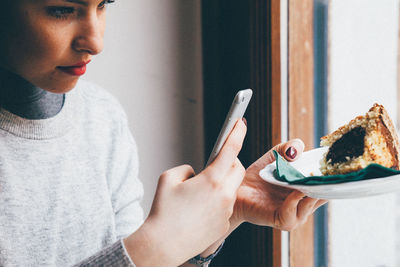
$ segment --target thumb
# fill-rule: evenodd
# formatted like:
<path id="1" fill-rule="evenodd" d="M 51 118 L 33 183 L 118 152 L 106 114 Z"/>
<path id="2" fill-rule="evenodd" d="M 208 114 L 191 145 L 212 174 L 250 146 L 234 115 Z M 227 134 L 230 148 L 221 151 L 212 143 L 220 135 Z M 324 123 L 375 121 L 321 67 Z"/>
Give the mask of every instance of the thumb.
<path id="1" fill-rule="evenodd" d="M 305 146 L 302 140 L 300 139 L 292 139 L 285 143 L 278 144 L 269 151 L 267 153 L 269 157 L 267 158 L 271 159 L 272 157 L 272 160 L 270 160 L 270 163 L 274 161 L 276 159 L 275 158 L 272 151 L 275 150 L 288 161 L 293 161 L 295 160 L 303 153 Z"/>
<path id="2" fill-rule="evenodd" d="M 305 146 L 302 140 L 300 139 L 292 139 L 287 142 L 276 145 L 255 162 L 248 168 L 256 168 L 261 169 L 265 167 L 267 165 L 275 161 L 275 157 L 273 153 L 273 150 L 275 150 L 287 160 L 289 161 L 293 161 L 295 160 L 303 153 Z"/>

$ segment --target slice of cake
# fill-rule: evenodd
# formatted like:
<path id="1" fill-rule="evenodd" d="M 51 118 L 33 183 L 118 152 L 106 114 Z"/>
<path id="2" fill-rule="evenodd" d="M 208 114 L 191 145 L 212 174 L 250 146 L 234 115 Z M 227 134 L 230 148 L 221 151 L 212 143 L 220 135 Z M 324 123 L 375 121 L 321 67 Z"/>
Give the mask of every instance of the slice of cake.
<path id="1" fill-rule="evenodd" d="M 393 123 L 384 107 L 378 104 L 374 104 L 374 106 L 367 112 L 365 116 L 358 116 L 347 124 L 341 127 L 332 133 L 321 138 L 321 146 L 329 146 L 329 149 L 321 161 L 321 170 L 322 175 L 344 174 L 362 169 L 371 163 L 376 163 L 389 168 L 399 169 L 399 156 L 400 146 L 398 137 Z"/>

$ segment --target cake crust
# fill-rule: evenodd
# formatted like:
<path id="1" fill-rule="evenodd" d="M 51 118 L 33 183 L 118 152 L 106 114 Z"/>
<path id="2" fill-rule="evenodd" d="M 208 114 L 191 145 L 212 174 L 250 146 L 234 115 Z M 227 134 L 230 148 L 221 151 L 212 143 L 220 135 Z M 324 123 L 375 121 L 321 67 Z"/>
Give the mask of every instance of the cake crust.
<path id="1" fill-rule="evenodd" d="M 330 148 L 321 161 L 321 171 L 323 175 L 343 174 L 359 170 L 365 167 L 371 163 L 376 163 L 389 168 L 399 169 L 399 161 L 400 143 L 393 123 L 384 107 L 378 104 L 374 104 L 364 116 L 358 116 L 345 125 L 339 128 L 332 133 L 321 138 L 321 146 L 329 146 Z M 360 128 L 365 130 L 365 135 L 360 137 L 364 140 L 353 140 L 346 145 L 350 147 L 343 146 L 334 151 L 335 147 L 338 147 L 338 143 L 343 142 L 343 137 L 350 134 Z M 351 146 L 362 141 L 363 153 L 352 154 Z M 347 153 L 347 155 L 341 155 L 340 160 L 333 160 L 336 153 L 340 154 Z"/>

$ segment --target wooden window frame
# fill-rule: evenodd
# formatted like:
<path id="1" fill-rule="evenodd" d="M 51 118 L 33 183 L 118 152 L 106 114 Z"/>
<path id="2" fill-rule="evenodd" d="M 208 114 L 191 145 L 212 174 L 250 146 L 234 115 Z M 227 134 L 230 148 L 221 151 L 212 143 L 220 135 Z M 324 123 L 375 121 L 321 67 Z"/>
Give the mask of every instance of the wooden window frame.
<path id="1" fill-rule="evenodd" d="M 287 39 L 288 47 L 288 74 L 287 78 L 288 92 L 287 96 L 288 112 L 288 135 L 289 139 L 296 138 L 300 138 L 305 142 L 306 150 L 314 148 L 314 104 L 314 68 L 313 45 L 313 0 L 281 0 L 288 1 L 288 23 L 287 21 L 288 31 Z M 289 233 L 289 266 L 292 267 L 314 266 L 314 218 L 312 215 L 305 224 Z M 273 230 L 273 266 L 278 267 L 282 266 L 282 258 L 288 255 L 282 255 L 282 232 L 278 230 Z M 273 14 L 281 14 L 279 5 L 282 1 L 272 1 L 272 5 L 275 11 Z M 277 85 L 273 89 L 275 97 L 278 100 L 282 90 L 287 90 Z M 280 18 L 274 18 L 273 31 L 280 29 Z M 273 53 L 280 55 L 280 45 L 273 45 Z M 274 34 L 273 42 L 287 37 L 279 34 Z M 274 132 L 280 132 L 278 123 L 274 128 Z M 281 138 L 278 134 L 274 140 L 276 144 Z M 277 55 L 276 57 L 275 64 L 280 66 Z M 282 103 L 282 101 L 274 101 L 277 103 Z M 282 81 L 278 83 L 281 85 Z"/>
<path id="2" fill-rule="evenodd" d="M 255 0 L 234 2 L 246 10 L 244 15 L 250 19 L 244 21 L 240 20 L 243 11 L 233 8 L 232 2 L 225 0 L 202 1 L 203 17 L 203 49 L 205 57 L 204 74 L 204 92 L 206 143 L 206 156 L 211 148 L 230 103 L 231 98 L 239 88 L 243 89 L 248 86 L 254 90 L 254 96 L 246 115 L 249 122 L 249 129 L 245 144 L 240 156 L 245 165 L 259 157 L 274 145 L 283 141 L 287 138 L 300 138 L 304 140 L 307 149 L 313 148 L 313 127 L 314 123 L 313 112 L 313 29 L 312 24 L 313 12 L 313 0 Z M 306 224 L 289 234 L 289 243 L 285 239 L 286 235 L 277 230 L 245 224 L 239 227 L 229 238 L 220 254 L 213 262 L 212 266 L 267 266 L 279 267 L 314 266 L 313 245 L 314 232 L 313 217 Z M 281 5 L 283 1 L 287 7 L 287 31 L 281 31 Z M 235 30 L 232 34 L 229 27 L 236 27 L 249 31 L 247 36 L 242 36 Z M 283 40 L 287 41 L 287 48 L 281 50 Z M 289 247 L 289 260 L 282 261 L 285 257 Z M 282 64 L 282 58 L 287 58 L 287 64 Z M 287 135 L 281 129 L 288 130 Z M 286 57 L 281 57 L 284 52 Z M 231 64 L 226 64 L 225 59 Z"/>
<path id="3" fill-rule="evenodd" d="M 288 41 L 289 45 L 289 61 L 288 79 L 289 95 L 288 99 L 289 105 L 289 138 L 301 138 L 304 142 L 306 146 L 306 150 L 314 148 L 314 68 L 313 35 L 313 0 L 289 0 L 289 37 Z M 314 218 L 312 215 L 305 224 L 289 234 L 290 267 L 303 266 L 314 266 Z"/>

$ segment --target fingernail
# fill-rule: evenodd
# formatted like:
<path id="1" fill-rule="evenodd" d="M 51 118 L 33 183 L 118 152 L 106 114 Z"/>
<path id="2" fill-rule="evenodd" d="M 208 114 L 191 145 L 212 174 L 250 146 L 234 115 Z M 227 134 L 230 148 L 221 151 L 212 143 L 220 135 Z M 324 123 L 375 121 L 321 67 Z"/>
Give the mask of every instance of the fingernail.
<path id="1" fill-rule="evenodd" d="M 289 147 L 285 153 L 287 157 L 289 157 L 291 159 L 295 159 L 295 158 L 297 155 L 297 150 L 293 147 Z"/>
<path id="2" fill-rule="evenodd" d="M 246 118 L 243 117 L 242 120 L 247 127 L 247 122 Z"/>

